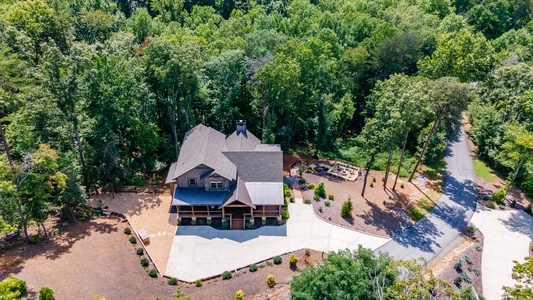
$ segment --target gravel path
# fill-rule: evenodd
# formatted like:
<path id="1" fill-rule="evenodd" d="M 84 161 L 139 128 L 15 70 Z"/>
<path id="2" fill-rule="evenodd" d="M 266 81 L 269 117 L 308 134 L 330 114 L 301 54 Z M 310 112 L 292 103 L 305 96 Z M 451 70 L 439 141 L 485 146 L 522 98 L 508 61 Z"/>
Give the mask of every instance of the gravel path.
<path id="1" fill-rule="evenodd" d="M 375 251 L 388 252 L 396 259 L 412 259 L 423 257 L 428 261 L 432 259 L 454 240 L 467 225 L 475 210 L 476 196 L 476 178 L 465 132 L 463 127 L 458 137 L 449 144 L 445 154 L 446 172 L 444 192 L 435 208 L 421 221 L 399 234 L 386 244 Z"/>

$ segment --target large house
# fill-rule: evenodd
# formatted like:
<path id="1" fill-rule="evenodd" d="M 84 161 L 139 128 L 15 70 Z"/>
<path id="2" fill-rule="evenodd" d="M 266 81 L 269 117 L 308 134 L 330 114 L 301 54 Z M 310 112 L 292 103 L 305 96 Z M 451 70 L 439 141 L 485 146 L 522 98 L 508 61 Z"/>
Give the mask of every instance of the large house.
<path id="1" fill-rule="evenodd" d="M 216 130 L 201 124 L 195 127 L 186 133 L 177 162 L 171 164 L 165 183 L 170 185 L 173 195 L 171 211 L 178 214 L 178 220 L 206 218 L 210 220 L 214 218 L 221 218 L 230 222 L 231 229 L 244 229 L 244 225 L 247 220 L 274 218 L 280 219 L 281 208 L 284 203 L 283 188 L 283 161 L 282 152 L 279 145 L 267 144 L 261 144 L 260 140 L 246 129 L 246 121 L 240 120 L 236 122 L 236 131 L 228 137 Z"/>

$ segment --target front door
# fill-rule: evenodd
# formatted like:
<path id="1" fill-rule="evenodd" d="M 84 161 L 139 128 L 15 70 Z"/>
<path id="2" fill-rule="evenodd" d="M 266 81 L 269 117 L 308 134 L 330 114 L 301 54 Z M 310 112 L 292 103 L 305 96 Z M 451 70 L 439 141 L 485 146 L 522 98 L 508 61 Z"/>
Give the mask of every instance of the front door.
<path id="1" fill-rule="evenodd" d="M 227 206 L 229 207 L 225 207 L 225 214 L 231 214 L 232 218 L 231 219 L 231 228 L 229 229 L 236 230 L 244 230 L 245 228 L 244 218 L 244 214 L 249 214 L 250 212 L 250 207 L 245 206 L 247 207 L 241 206 L 235 207 Z"/>

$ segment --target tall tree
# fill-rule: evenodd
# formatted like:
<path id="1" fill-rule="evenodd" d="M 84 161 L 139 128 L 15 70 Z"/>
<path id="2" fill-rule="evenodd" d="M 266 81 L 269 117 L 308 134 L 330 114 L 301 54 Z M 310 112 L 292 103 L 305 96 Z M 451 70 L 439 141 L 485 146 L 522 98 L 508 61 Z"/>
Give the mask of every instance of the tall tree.
<path id="1" fill-rule="evenodd" d="M 533 160 L 533 133 L 526 130 L 521 126 L 515 123 L 511 123 L 507 127 L 504 138 L 505 142 L 500 149 L 502 149 L 497 158 L 498 162 L 505 166 L 513 169 L 513 171 L 509 182 L 507 186 L 507 192 L 509 191 L 522 167 L 525 163 L 530 165 Z"/>

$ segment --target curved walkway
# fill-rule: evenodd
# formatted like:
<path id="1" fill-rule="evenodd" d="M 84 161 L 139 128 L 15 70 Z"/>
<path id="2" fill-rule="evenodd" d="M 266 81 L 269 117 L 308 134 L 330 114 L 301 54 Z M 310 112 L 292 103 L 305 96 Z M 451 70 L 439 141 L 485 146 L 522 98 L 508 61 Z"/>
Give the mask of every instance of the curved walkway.
<path id="1" fill-rule="evenodd" d="M 515 282 L 512 278 L 512 269 L 514 265 L 513 260 L 516 260 L 522 263 L 525 257 L 529 256 L 529 245 L 533 237 L 533 218 L 521 210 L 504 211 L 498 210 L 491 210 L 479 204 L 471 221 L 484 235 L 484 248 L 482 256 L 483 294 L 487 300 L 500 299 L 503 293 L 502 286 L 514 286 Z"/>
<path id="2" fill-rule="evenodd" d="M 396 259 L 415 259 L 423 256 L 428 262 L 432 259 L 454 240 L 467 225 L 474 212 L 476 200 L 476 177 L 464 129 L 463 127 L 459 136 L 448 145 L 445 155 L 446 167 L 446 174 L 444 191 L 439 201 L 433 210 L 422 220 L 395 237 L 389 242 L 375 251 L 388 252 Z"/>
<path id="3" fill-rule="evenodd" d="M 269 258 L 274 256 L 304 248 L 309 248 L 320 251 L 334 251 L 347 248 L 355 249 L 360 245 L 374 250 L 389 241 L 390 239 L 354 231 L 324 222 L 314 214 L 312 206 L 300 203 L 290 203 L 289 208 L 291 219 L 284 226 L 267 226 L 254 230 L 237 231 L 221 230 L 216 230 L 209 226 L 178 226 L 173 241 L 165 274 L 189 282 L 219 274 L 227 270 L 234 270 Z"/>

